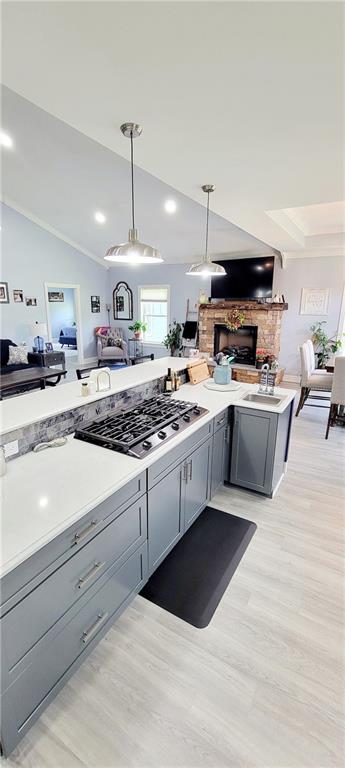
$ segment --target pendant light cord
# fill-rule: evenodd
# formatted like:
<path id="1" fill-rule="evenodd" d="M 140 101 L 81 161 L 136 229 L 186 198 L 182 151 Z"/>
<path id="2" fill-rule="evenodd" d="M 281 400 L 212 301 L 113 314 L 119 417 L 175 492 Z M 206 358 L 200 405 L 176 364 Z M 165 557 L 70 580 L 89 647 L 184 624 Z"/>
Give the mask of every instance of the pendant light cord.
<path id="1" fill-rule="evenodd" d="M 207 195 L 207 204 L 206 223 L 206 232 L 205 251 L 205 261 L 208 261 L 208 241 L 209 221 L 209 199 L 210 193 L 208 190 Z"/>
<path id="2" fill-rule="evenodd" d="M 134 173 L 133 152 L 133 132 L 132 130 L 130 134 L 131 148 L 131 183 L 132 205 L 132 225 L 133 231 L 135 228 L 135 221 L 134 200 Z"/>

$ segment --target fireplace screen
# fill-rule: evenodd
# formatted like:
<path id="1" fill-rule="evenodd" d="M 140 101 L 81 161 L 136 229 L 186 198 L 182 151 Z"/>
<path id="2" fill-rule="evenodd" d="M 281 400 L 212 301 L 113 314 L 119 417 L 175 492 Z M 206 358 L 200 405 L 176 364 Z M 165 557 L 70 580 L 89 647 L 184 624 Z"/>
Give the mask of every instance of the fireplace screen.
<path id="1" fill-rule="evenodd" d="M 231 331 L 224 325 L 216 324 L 214 328 L 214 354 L 221 352 L 235 357 L 234 363 L 249 365 L 255 365 L 257 340 L 257 326 L 243 326 L 236 331 Z"/>

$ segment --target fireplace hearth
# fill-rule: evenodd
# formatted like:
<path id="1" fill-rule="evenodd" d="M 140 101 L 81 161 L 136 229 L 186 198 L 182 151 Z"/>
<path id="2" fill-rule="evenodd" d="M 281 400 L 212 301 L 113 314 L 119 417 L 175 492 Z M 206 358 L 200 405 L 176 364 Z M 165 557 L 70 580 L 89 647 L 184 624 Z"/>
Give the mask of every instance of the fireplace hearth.
<path id="1" fill-rule="evenodd" d="M 258 327 L 253 325 L 244 325 L 236 331 L 229 330 L 225 324 L 214 324 L 214 355 L 220 352 L 235 357 L 234 363 L 248 365 L 255 365 L 257 341 Z"/>

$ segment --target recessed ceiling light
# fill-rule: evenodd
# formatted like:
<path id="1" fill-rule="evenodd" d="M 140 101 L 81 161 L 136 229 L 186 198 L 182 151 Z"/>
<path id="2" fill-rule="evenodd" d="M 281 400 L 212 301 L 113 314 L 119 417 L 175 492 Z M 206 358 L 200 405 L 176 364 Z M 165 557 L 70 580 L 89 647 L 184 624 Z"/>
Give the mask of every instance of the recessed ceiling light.
<path id="1" fill-rule="evenodd" d="M 7 148 L 11 148 L 13 145 L 13 139 L 7 134 L 3 132 L 0 132 L 0 145 L 5 147 Z"/>
<path id="2" fill-rule="evenodd" d="M 106 216 L 100 211 L 96 211 L 94 215 L 94 217 L 97 223 L 101 224 L 105 223 L 106 219 Z"/>
<path id="3" fill-rule="evenodd" d="M 177 209 L 177 205 L 175 200 L 173 199 L 167 199 L 165 202 L 164 207 L 166 212 L 170 214 L 171 214 L 175 213 Z"/>

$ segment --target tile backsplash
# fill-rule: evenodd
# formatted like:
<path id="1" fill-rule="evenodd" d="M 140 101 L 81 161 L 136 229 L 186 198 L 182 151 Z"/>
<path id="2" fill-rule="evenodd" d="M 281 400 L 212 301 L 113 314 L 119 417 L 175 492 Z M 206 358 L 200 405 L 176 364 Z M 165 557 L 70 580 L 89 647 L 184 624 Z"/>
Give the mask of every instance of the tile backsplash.
<path id="1" fill-rule="evenodd" d="M 124 391 L 106 396 L 96 401 L 84 404 L 81 406 L 12 431 L 0 436 L 0 445 L 4 445 L 13 441 L 18 441 L 18 454 L 8 457 L 7 461 L 12 460 L 32 450 L 35 445 L 42 442 L 47 442 L 57 437 L 72 434 L 80 423 L 89 421 L 111 410 L 118 410 L 136 405 L 144 400 L 157 396 L 163 392 L 165 376 L 152 381 Z M 186 381 L 186 371 L 180 371 L 181 384 Z"/>

